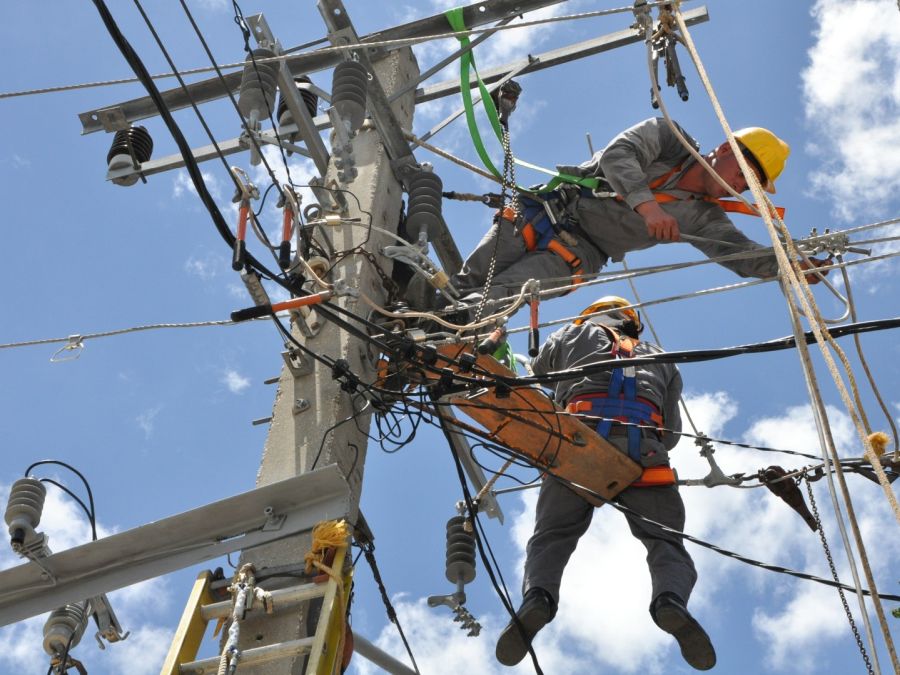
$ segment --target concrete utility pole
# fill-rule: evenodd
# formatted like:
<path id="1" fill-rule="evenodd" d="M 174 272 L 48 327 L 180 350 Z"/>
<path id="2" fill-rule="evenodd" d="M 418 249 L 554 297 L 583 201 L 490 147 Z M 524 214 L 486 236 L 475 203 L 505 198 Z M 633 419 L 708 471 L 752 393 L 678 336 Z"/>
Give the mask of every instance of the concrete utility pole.
<path id="1" fill-rule="evenodd" d="M 353 516 L 357 512 L 362 485 L 370 412 L 359 412 L 366 402 L 343 391 L 329 368 L 316 361 L 293 368 L 284 365 L 279 382 L 273 415 L 256 485 L 260 486 L 312 470 L 314 461 L 317 468 L 336 462 L 350 485 Z M 349 218 L 359 218 L 360 224 L 368 224 L 367 212 L 371 213 L 373 225 L 396 232 L 404 192 L 392 168 L 392 158 L 388 154 L 377 122 L 365 124 L 351 143 L 358 174 L 352 182 L 341 183 L 332 157 L 323 183 L 352 191 L 360 202 L 348 197 Z M 350 370 L 365 379 L 374 377 L 373 354 L 362 341 L 330 322 L 322 321 L 315 337 L 307 337 L 294 326 L 294 334 L 311 350 L 348 361 Z M 247 620 L 242 627 L 240 649 L 247 649 L 301 638 L 308 635 L 306 610 Z M 378 84 L 387 97 L 418 77 L 418 65 L 409 47 L 396 50 L 372 66 L 378 81 L 369 84 L 369 97 Z M 380 277 L 363 255 L 346 256 L 335 268 L 331 281 L 341 280 L 381 303 L 386 298 Z M 310 546 L 310 536 L 300 536 L 247 551 L 241 561 L 254 563 L 259 568 L 301 563 Z M 348 250 L 365 243 L 365 249 L 377 255 L 379 248 L 392 242 L 384 234 L 345 224 L 329 231 L 336 250 Z M 305 658 L 240 668 L 249 675 L 275 675 L 301 673 Z M 405 129 L 411 128 L 415 94 L 413 88 L 389 106 L 396 120 Z M 367 316 L 371 309 L 356 297 L 344 296 L 336 301 L 357 315 Z M 343 8 L 340 3 L 320 2 L 323 13 Z M 378 255 L 379 262 L 389 275 L 392 262 Z M 355 415 L 357 420 L 340 424 Z"/>

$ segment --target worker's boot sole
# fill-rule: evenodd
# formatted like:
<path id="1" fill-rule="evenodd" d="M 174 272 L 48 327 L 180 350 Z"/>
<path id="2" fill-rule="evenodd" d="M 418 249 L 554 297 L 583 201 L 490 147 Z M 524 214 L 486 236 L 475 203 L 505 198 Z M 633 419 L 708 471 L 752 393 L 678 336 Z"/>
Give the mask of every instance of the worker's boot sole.
<path id="1" fill-rule="evenodd" d="M 517 614 L 527 637 L 527 641 L 515 621 L 511 621 L 501 633 L 496 646 L 496 658 L 502 665 L 513 666 L 519 663 L 527 654 L 534 636 L 551 620 L 546 606 L 536 603 L 531 604 L 525 603 Z"/>
<path id="2" fill-rule="evenodd" d="M 656 616 L 656 622 L 662 630 L 672 635 L 678 643 L 684 660 L 696 670 L 708 670 L 714 667 L 716 663 L 716 654 L 710 639 L 699 623 L 686 612 L 673 605 L 665 605 L 657 609 Z"/>

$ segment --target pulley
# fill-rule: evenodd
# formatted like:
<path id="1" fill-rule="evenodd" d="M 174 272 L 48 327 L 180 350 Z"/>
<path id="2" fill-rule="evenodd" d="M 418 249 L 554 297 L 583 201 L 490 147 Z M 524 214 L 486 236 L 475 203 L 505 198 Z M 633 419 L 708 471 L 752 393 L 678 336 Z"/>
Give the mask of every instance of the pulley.
<path id="1" fill-rule="evenodd" d="M 42 482 L 35 478 L 26 477 L 15 481 L 11 488 L 5 515 L 5 519 L 11 538 L 12 549 L 18 552 L 28 536 L 34 533 L 40 521 L 47 489 Z"/>
<path id="2" fill-rule="evenodd" d="M 443 187 L 441 179 L 433 172 L 420 169 L 413 174 L 409 181 L 408 193 L 409 197 L 406 224 L 407 233 L 413 242 L 421 241 L 423 233 L 425 239 L 430 241 L 435 233 L 442 217 L 442 196 Z"/>
<path id="3" fill-rule="evenodd" d="M 369 74 L 365 67 L 357 61 L 343 61 L 336 66 L 333 73 L 332 90 L 332 106 L 343 121 L 351 135 L 359 130 L 365 119 L 367 92 Z"/>
<path id="4" fill-rule="evenodd" d="M 107 155 L 108 172 L 129 168 L 138 169 L 139 165 L 149 160 L 153 149 L 153 140 L 146 128 L 142 126 L 130 126 L 129 128 L 117 131 L 114 136 L 110 149 Z M 112 182 L 118 185 L 127 186 L 135 184 L 139 178 L 139 174 L 135 172 L 122 177 L 113 178 Z"/>

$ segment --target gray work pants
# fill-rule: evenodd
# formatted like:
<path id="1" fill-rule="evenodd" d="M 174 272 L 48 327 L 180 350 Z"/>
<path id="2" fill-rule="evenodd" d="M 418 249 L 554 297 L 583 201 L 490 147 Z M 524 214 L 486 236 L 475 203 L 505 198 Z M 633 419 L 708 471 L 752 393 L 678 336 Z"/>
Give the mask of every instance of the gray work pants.
<path id="1" fill-rule="evenodd" d="M 545 477 L 541 487 L 537 505 L 535 530 L 527 546 L 522 596 L 532 587 L 542 587 L 559 602 L 559 589 L 564 569 L 580 538 L 587 530 L 592 518 L 594 507 L 553 477 Z M 673 592 L 687 604 L 697 577 L 695 567 L 680 538 L 660 530 L 628 514 L 624 514 L 632 533 L 647 548 L 647 561 L 652 583 L 651 603 L 662 592 Z M 654 487 L 628 488 L 618 495 L 614 500 L 646 517 L 682 532 L 685 521 L 684 505 L 675 485 Z"/>
<path id="2" fill-rule="evenodd" d="M 496 245 L 497 254 L 492 285 L 488 293 L 488 299 L 500 299 L 518 294 L 521 290 L 522 284 L 530 279 L 541 280 L 541 290 L 549 290 L 571 285 L 572 269 L 560 256 L 550 250 L 527 252 L 524 240 L 514 223 L 505 219 L 498 219 L 465 262 L 461 271 L 450 279 L 463 296 L 474 292 L 481 293 L 487 278 L 490 263 Z M 577 243 L 573 246 L 566 245 L 581 261 L 585 275 L 596 273 L 608 260 L 576 230 L 571 233 Z M 568 290 L 549 296 L 564 295 Z"/>

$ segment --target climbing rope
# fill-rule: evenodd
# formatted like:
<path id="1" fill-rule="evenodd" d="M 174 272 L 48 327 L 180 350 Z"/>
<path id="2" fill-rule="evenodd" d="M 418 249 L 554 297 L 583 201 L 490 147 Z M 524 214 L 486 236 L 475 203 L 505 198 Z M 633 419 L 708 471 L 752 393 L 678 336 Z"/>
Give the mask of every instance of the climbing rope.
<path id="1" fill-rule="evenodd" d="M 862 442 L 869 459 L 894 511 L 895 518 L 900 522 L 900 509 L 880 462 L 873 449 L 848 392 L 826 345 L 827 340 L 837 352 L 839 348 L 833 340 L 828 340 L 824 323 L 804 274 L 797 263 L 788 259 L 788 253 L 796 259 L 799 255 L 783 222 L 764 193 L 755 172 L 744 157 L 727 121 L 683 19 L 680 8 L 676 7 L 674 11 L 686 48 L 690 54 L 735 156 L 756 201 L 767 206 L 760 213 L 771 237 L 782 278 L 792 293 L 785 293 L 795 334 L 798 339 L 799 352 L 809 387 L 823 440 L 830 441 L 830 429 L 826 416 L 818 414 L 825 411 L 817 387 L 807 344 L 799 340 L 801 332 L 798 316 L 800 310 L 795 303 L 799 301 L 819 344 L 824 359 Z M 840 466 L 836 464 L 836 472 L 863 567 L 870 588 L 875 591 L 874 583 L 861 535 L 852 510 L 852 503 Z M 894 668 L 900 673 L 900 666 L 881 603 L 875 594 L 873 602 Z M 830 453 L 836 462 L 838 458 L 832 441 L 823 445 L 823 453 Z M 863 606 L 863 619 L 868 628 L 868 617 L 859 589 L 857 593 Z M 869 637 L 877 669 L 877 657 L 874 652 L 874 640 Z M 784 247 L 780 246 L 779 235 L 783 239 Z M 852 554 L 848 546 L 848 556 L 852 559 Z"/>

